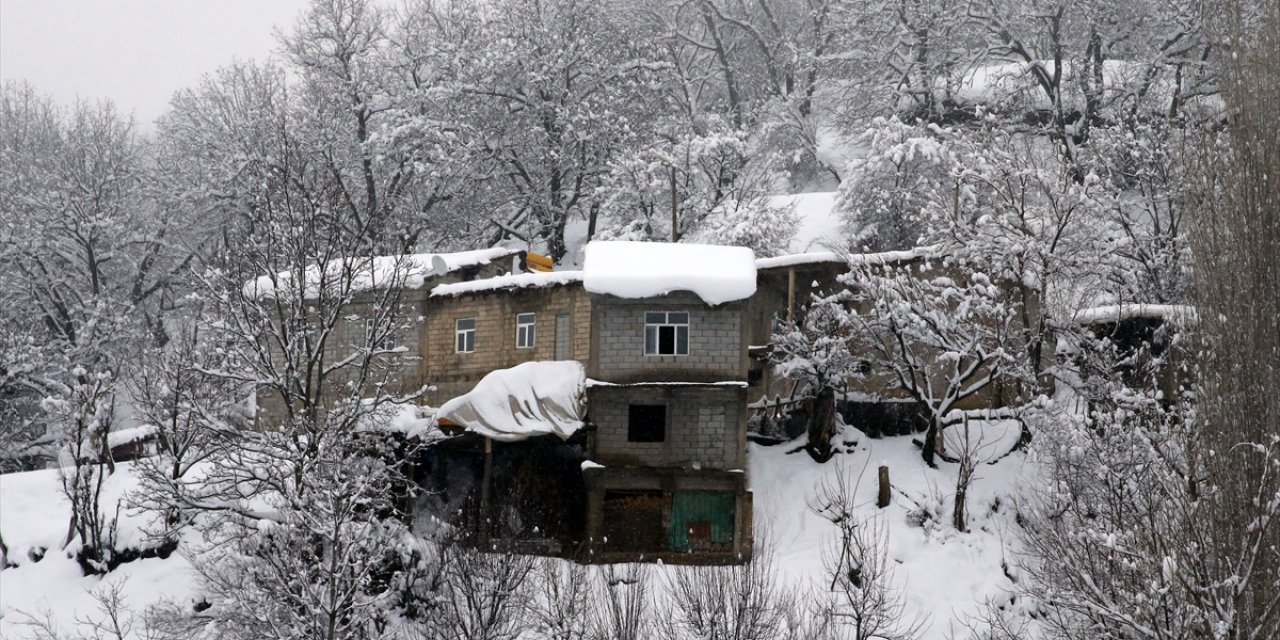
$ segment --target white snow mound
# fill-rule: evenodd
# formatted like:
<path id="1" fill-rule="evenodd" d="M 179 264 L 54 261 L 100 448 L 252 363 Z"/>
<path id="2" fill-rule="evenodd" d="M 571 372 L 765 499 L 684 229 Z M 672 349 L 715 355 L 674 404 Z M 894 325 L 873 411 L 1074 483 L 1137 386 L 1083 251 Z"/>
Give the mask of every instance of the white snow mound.
<path id="1" fill-rule="evenodd" d="M 756 268 L 754 254 L 749 248 L 685 243 L 630 242 L 620 241 L 594 241 L 587 244 L 584 265 L 584 286 L 589 293 L 613 295 L 622 298 L 644 298 L 663 295 L 677 291 L 692 291 L 710 306 L 749 298 L 756 291 Z"/>
<path id="2" fill-rule="evenodd" d="M 524 363 L 508 369 L 495 370 L 484 376 L 472 391 L 444 403 L 436 413 L 437 421 L 446 420 L 484 437 L 503 442 L 519 441 L 542 435 L 555 435 L 565 440 L 582 428 L 585 411 L 585 368 L 578 361 L 538 361 Z"/>

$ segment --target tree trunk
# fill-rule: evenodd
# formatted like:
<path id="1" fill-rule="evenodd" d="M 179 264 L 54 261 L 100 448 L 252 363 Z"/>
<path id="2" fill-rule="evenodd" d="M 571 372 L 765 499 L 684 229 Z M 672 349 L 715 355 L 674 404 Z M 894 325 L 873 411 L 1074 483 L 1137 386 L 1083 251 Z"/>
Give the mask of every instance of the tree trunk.
<path id="1" fill-rule="evenodd" d="M 936 446 L 939 435 L 941 431 L 940 419 L 937 415 L 930 417 L 930 424 L 924 438 L 922 456 L 923 460 L 932 468 L 936 468 L 935 457 L 937 448 Z"/>
<path id="2" fill-rule="evenodd" d="M 835 436 L 835 389 L 826 385 L 820 389 L 813 403 L 813 411 L 810 418 L 808 433 L 808 443 L 807 450 L 813 459 L 820 463 L 824 463 L 832 457 L 832 449 L 830 441 Z"/>

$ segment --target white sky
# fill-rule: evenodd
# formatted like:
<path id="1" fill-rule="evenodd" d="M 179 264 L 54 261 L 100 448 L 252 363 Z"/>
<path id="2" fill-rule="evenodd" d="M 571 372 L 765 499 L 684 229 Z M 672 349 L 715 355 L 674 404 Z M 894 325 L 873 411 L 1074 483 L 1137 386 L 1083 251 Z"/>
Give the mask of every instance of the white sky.
<path id="1" fill-rule="evenodd" d="M 265 59 L 276 47 L 273 26 L 288 32 L 308 0 L 0 0 L 0 79 L 25 79 L 63 104 L 78 98 L 111 98 L 122 112 L 133 112 L 143 130 L 152 130 L 151 122 L 165 110 L 174 91 L 193 85 L 204 75 L 237 59 Z"/>

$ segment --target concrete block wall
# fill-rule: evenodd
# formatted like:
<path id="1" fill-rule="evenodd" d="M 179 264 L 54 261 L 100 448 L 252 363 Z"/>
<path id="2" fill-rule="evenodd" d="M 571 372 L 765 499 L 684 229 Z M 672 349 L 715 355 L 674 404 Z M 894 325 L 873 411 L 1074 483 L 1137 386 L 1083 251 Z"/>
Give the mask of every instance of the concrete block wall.
<path id="1" fill-rule="evenodd" d="M 649 386 L 593 386 L 588 391 L 589 419 L 596 428 L 591 447 L 593 459 L 608 466 L 644 466 L 710 469 L 745 469 L 746 387 L 731 385 L 653 385 Z M 630 404 L 666 405 L 666 436 L 664 442 L 629 442 L 628 437 L 629 409 Z"/>
<path id="2" fill-rule="evenodd" d="M 664 296 L 642 299 L 622 299 L 610 296 L 592 296 L 592 324 L 594 330 L 588 375 L 594 379 L 622 383 L 653 381 L 710 382 L 746 379 L 748 337 L 743 330 L 743 320 L 746 303 L 741 301 L 711 308 L 691 293 L 681 292 Z M 689 355 L 644 355 L 645 313 L 650 311 L 689 312 Z"/>
<path id="3" fill-rule="evenodd" d="M 428 300 L 425 326 L 419 351 L 424 354 L 419 375 L 423 381 L 438 388 L 426 398 L 426 403 L 437 406 L 447 400 L 470 391 L 484 375 L 494 370 L 512 367 L 523 362 L 555 359 L 555 322 L 558 315 L 570 315 L 570 358 L 585 362 L 589 357 L 591 326 L 591 301 L 579 283 L 555 287 L 497 290 L 450 297 L 435 297 Z M 535 313 L 535 343 L 533 348 L 516 348 L 516 316 L 523 313 Z M 456 320 L 474 317 L 476 330 L 474 352 L 456 353 Z"/>

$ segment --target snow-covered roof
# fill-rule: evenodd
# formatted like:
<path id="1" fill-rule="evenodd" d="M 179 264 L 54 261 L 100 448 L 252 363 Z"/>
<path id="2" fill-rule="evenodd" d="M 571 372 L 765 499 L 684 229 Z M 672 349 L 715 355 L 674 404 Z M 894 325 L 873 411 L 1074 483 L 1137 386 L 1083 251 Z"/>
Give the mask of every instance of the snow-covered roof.
<path id="1" fill-rule="evenodd" d="M 692 291 L 710 306 L 745 299 L 754 294 L 756 289 L 756 266 L 753 252 L 748 248 L 684 243 L 630 242 L 620 241 L 593 241 L 586 246 L 583 285 L 591 293 L 612 295 L 623 298 L 644 298 L 663 295 L 677 291 Z"/>
<path id="2" fill-rule="evenodd" d="M 525 288 L 539 288 L 577 283 L 583 281 L 583 271 L 567 271 L 537 272 L 505 275 L 465 282 L 437 285 L 431 292 L 431 296 L 436 297 L 453 296 L 493 290 Z"/>
<path id="3" fill-rule="evenodd" d="M 149 424 L 130 428 L 114 430 L 107 434 L 107 444 L 109 448 L 113 448 L 145 440 L 157 434 L 158 430 L 156 426 Z"/>
<path id="4" fill-rule="evenodd" d="M 1137 318 L 1144 318 L 1194 323 L 1197 319 L 1195 307 L 1184 305 L 1142 304 L 1124 304 L 1093 307 L 1078 310 L 1073 317 L 1076 322 L 1082 324 L 1092 324 L 1106 322 L 1115 322 Z"/>
<path id="5" fill-rule="evenodd" d="M 862 254 L 842 255 L 836 252 L 822 251 L 763 258 L 756 260 L 757 269 L 767 269 L 825 263 L 843 263 L 851 266 L 891 264 L 910 261 L 927 255 L 934 247 L 924 247 L 910 250 Z"/>
<path id="6" fill-rule="evenodd" d="M 795 235 L 790 243 L 790 250 L 799 253 L 841 247 L 845 245 L 843 223 L 835 211 L 835 204 L 838 193 L 834 191 L 768 196 L 768 202 L 771 207 L 783 208 L 790 207 L 796 214 L 798 225 Z"/>
<path id="7" fill-rule="evenodd" d="M 488 264 L 519 253 L 516 249 L 494 247 L 486 249 L 449 253 L 436 253 L 344 258 L 328 262 L 323 271 L 316 265 L 308 266 L 305 272 L 306 286 L 305 296 L 309 298 L 318 297 L 322 286 L 328 288 L 330 295 L 368 291 L 379 287 L 394 286 L 410 289 L 421 288 L 427 279 L 444 275 L 464 268 Z M 264 275 L 245 283 L 243 290 L 246 297 L 258 299 L 274 296 L 278 291 L 291 292 L 295 273 L 288 271 L 272 275 Z"/>
<path id="8" fill-rule="evenodd" d="M 443 404 L 436 413 L 437 421 L 445 420 L 484 437 L 503 442 L 521 441 L 536 436 L 552 434 L 566 440 L 582 427 L 585 410 L 584 388 L 586 379 L 584 366 L 576 361 L 536 361 L 521 364 L 511 368 L 495 370 L 485 375 L 471 391 Z"/>
<path id="9" fill-rule="evenodd" d="M 643 387 L 664 386 L 697 387 L 718 386 L 747 387 L 748 383 L 744 381 L 693 382 L 659 381 L 654 381 L 627 383 L 615 383 L 591 379 L 587 379 L 584 386 L 588 388 L 601 387 Z"/>

